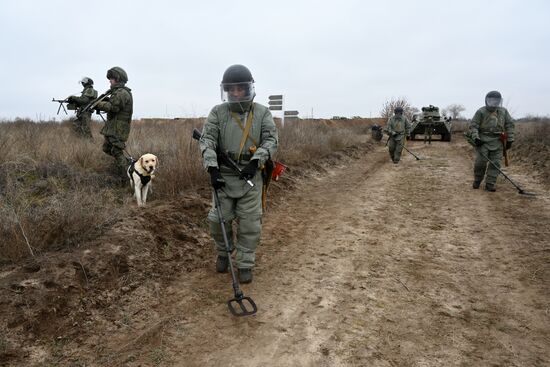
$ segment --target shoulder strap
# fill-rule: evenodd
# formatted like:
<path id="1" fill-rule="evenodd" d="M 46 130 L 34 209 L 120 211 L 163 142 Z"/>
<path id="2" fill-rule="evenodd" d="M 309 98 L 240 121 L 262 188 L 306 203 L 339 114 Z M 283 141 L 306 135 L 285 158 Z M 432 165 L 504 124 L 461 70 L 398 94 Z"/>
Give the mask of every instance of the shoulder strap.
<path id="1" fill-rule="evenodd" d="M 252 137 L 249 136 L 250 129 L 252 125 L 253 117 L 253 113 L 254 109 L 252 107 L 247 118 L 246 124 L 243 128 L 242 122 L 235 112 L 231 111 L 232 116 L 235 121 L 236 121 L 238 125 L 243 131 L 243 135 L 241 140 L 239 149 L 238 156 L 240 156 L 242 152 L 247 139 L 250 139 L 254 145 L 258 146 L 257 145 L 255 141 Z"/>

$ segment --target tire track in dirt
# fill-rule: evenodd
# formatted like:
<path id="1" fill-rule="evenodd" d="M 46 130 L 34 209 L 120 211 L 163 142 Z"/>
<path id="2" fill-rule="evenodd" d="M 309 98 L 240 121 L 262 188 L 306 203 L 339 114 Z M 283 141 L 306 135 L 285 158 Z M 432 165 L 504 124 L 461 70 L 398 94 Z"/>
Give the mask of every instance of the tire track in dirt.
<path id="1" fill-rule="evenodd" d="M 192 366 L 343 366 L 546 365 L 550 363 L 549 340 L 549 247 L 547 239 L 550 207 L 547 195 L 533 200 L 518 195 L 501 181 L 496 194 L 471 189 L 471 155 L 463 143 L 423 145 L 414 142 L 410 147 L 428 159 L 417 161 L 407 154 L 400 165 L 390 164 L 385 149 L 380 147 L 363 160 L 350 160 L 321 176 L 305 181 L 302 187 L 287 195 L 284 202 L 266 216 L 262 244 L 259 250 L 254 283 L 242 287 L 256 302 L 260 310 L 255 317 L 235 318 L 230 315 L 224 302 L 232 295 L 229 276 L 216 274 L 212 269 L 202 269 L 176 282 L 151 318 L 150 328 L 163 321 L 162 328 L 148 344 L 164 351 L 163 365 Z M 117 360 L 122 365 L 133 365 L 143 358 L 131 338 L 115 341 L 125 346 Z"/>

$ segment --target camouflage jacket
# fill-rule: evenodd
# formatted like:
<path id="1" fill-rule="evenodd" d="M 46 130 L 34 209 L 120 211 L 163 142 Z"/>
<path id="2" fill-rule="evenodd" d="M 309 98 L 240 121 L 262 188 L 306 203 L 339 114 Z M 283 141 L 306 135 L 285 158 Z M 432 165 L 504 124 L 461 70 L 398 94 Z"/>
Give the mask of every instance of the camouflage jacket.
<path id="1" fill-rule="evenodd" d="M 394 115 L 388 120 L 387 125 L 385 130 L 388 135 L 396 140 L 401 140 L 404 136 L 408 136 L 410 133 L 411 126 L 407 118 L 403 116 L 398 116 Z M 397 135 L 394 136 L 393 132 Z"/>
<path id="2" fill-rule="evenodd" d="M 97 104 L 96 108 L 107 113 L 107 120 L 104 127 L 102 128 L 101 133 L 106 136 L 113 136 L 125 141 L 127 140 L 130 130 L 130 126 L 133 110 L 133 100 L 130 87 L 129 89 L 122 83 L 118 83 L 106 93 L 111 93 L 109 98 Z"/>
<path id="3" fill-rule="evenodd" d="M 470 124 L 469 129 L 470 135 L 473 139 L 478 138 L 485 143 L 489 143 L 496 146 L 499 141 L 499 137 L 501 133 L 506 132 L 507 134 L 507 141 L 514 141 L 514 121 L 506 109 L 502 107 L 497 107 L 495 111 L 491 112 L 485 107 L 481 107 L 476 112 Z"/>
<path id="4" fill-rule="evenodd" d="M 98 97 L 98 93 L 93 87 L 89 86 L 90 87 L 85 87 L 82 92 L 80 97 L 76 96 L 72 96 L 71 101 L 71 102 L 75 104 L 79 107 L 83 107 Z"/>

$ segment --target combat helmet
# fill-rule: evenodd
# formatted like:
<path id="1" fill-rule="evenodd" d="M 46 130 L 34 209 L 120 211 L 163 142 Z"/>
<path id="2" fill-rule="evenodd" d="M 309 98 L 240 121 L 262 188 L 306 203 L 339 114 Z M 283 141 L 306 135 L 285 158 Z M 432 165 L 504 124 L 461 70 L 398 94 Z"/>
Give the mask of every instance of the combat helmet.
<path id="1" fill-rule="evenodd" d="M 245 65 L 236 64 L 227 68 L 224 72 L 220 86 L 221 96 L 222 101 L 229 102 L 230 109 L 235 112 L 244 112 L 248 110 L 255 96 L 254 80 L 250 71 Z"/>
<path id="2" fill-rule="evenodd" d="M 81 85 L 85 87 L 89 87 L 93 86 L 94 82 L 91 78 L 87 77 L 83 77 L 80 81 Z"/>
<path id="3" fill-rule="evenodd" d="M 128 81 L 128 77 L 126 72 L 120 67 L 116 66 L 108 70 L 107 75 L 106 74 L 107 79 L 113 79 L 118 82 L 121 83 L 127 83 Z"/>

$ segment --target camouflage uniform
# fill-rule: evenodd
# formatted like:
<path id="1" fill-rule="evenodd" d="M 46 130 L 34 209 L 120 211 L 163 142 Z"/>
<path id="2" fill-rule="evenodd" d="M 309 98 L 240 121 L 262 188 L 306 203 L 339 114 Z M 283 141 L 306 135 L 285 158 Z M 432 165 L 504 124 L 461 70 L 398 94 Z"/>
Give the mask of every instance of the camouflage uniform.
<path id="1" fill-rule="evenodd" d="M 111 93 L 107 100 L 97 103 L 96 109 L 107 112 L 107 120 L 100 133 L 104 136 L 103 151 L 115 158 L 117 169 L 122 177 L 126 177 L 126 171 L 128 162 L 123 153 L 130 132 L 130 128 L 133 110 L 133 100 L 130 88 L 126 87 L 125 84 L 128 80 L 125 71 L 119 67 L 114 67 L 108 71 L 120 76 L 117 82 L 107 93 Z"/>
<path id="2" fill-rule="evenodd" d="M 389 139 L 388 144 L 390 157 L 395 164 L 399 162 L 404 145 L 404 138 L 410 134 L 410 130 L 411 126 L 407 118 L 402 115 L 393 115 L 388 121 L 385 131 L 389 135 Z"/>
<path id="3" fill-rule="evenodd" d="M 268 159 L 275 154 L 278 143 L 278 133 L 271 113 L 267 107 L 256 103 L 252 103 L 252 109 L 239 113 L 235 111 L 231 111 L 230 104 L 226 102 L 216 106 L 212 109 L 204 126 L 203 132 L 199 142 L 205 168 L 218 167 L 225 182 L 225 187 L 218 190 L 223 217 L 227 224 L 225 226 L 230 244 L 233 249 L 232 221 L 236 219 L 238 223 L 236 241 L 236 264 L 239 269 L 251 269 L 255 263 L 255 252 L 260 240 L 261 230 L 262 204 L 262 175 L 258 173 L 251 180 L 256 185 L 252 188 L 230 168 L 217 162 L 217 151 L 225 152 L 238 163 L 241 168 L 245 167 L 251 160 L 258 159 L 258 167 L 262 167 Z M 227 256 L 221 230 L 214 203 L 208 215 L 211 234 L 216 245 L 218 255 L 223 257 Z M 241 155 L 237 157 L 243 135 L 243 131 L 236 120 L 239 119 L 243 128 L 251 112 L 252 114 L 252 125 Z M 254 146 L 254 141 L 257 145 L 257 150 L 251 154 L 250 147 Z"/>
<path id="4" fill-rule="evenodd" d="M 507 110 L 502 107 L 495 107 L 495 111 L 491 111 L 486 107 L 481 107 L 475 114 L 470 124 L 469 131 L 471 139 L 480 139 L 483 145 L 476 147 L 476 157 L 474 165 L 474 181 L 480 183 L 486 174 L 485 183 L 490 187 L 494 187 L 499 173 L 498 169 L 488 162 L 482 155 L 483 154 L 500 168 L 500 163 L 503 156 L 503 147 L 500 138 L 500 134 L 504 132 L 507 133 L 507 141 L 510 142 L 514 141 L 514 122 Z"/>
<path id="5" fill-rule="evenodd" d="M 87 105 L 98 97 L 98 92 L 90 85 L 86 85 L 83 90 L 80 97 L 74 96 L 69 97 L 69 102 L 75 104 L 77 107 L 77 118 L 73 122 L 73 126 L 74 130 L 79 136 L 87 138 L 92 138 L 92 132 L 91 134 L 90 124 L 92 111 L 81 113 L 80 114 L 79 110 Z"/>

